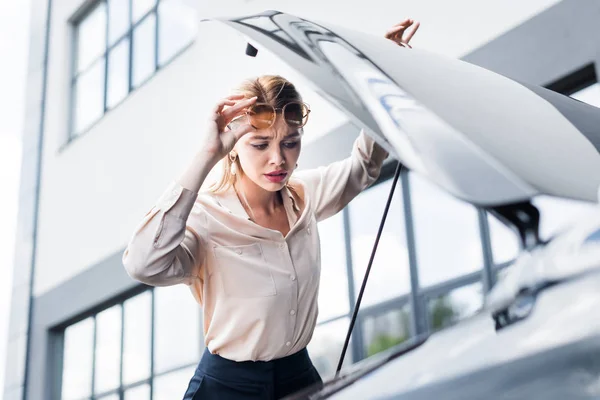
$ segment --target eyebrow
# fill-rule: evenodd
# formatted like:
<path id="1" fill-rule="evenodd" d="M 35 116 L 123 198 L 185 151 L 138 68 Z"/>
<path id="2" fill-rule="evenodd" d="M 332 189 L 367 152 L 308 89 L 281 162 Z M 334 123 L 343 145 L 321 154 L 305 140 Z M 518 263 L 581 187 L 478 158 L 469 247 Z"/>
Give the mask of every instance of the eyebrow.
<path id="1" fill-rule="evenodd" d="M 274 137 L 270 136 L 252 136 L 251 139 L 256 140 L 270 140 Z M 300 136 L 300 133 L 296 132 L 295 132 L 285 136 L 284 139 L 286 139 L 295 138 Z"/>

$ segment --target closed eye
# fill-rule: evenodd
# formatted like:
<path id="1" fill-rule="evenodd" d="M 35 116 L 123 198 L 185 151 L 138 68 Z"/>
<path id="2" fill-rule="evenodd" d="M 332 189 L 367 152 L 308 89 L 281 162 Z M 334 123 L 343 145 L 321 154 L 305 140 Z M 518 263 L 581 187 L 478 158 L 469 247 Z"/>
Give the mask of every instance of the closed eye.
<path id="1" fill-rule="evenodd" d="M 283 146 L 289 149 L 295 148 L 298 144 L 300 142 L 296 141 L 293 141 L 295 142 L 285 142 L 284 141 Z"/>
<path id="2" fill-rule="evenodd" d="M 259 150 L 265 150 L 268 146 L 268 144 L 267 143 L 264 143 L 260 144 L 251 144 L 251 146 Z"/>

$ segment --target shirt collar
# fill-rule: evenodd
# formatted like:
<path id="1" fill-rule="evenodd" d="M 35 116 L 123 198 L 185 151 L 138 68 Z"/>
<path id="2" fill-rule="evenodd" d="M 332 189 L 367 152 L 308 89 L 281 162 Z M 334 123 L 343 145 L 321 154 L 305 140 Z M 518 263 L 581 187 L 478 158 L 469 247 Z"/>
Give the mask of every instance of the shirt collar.
<path id="1" fill-rule="evenodd" d="M 229 211 L 230 213 L 245 219 L 250 219 L 250 217 L 244 208 L 232 185 L 228 189 L 218 195 L 217 199 L 220 205 Z M 299 211 L 300 209 L 294 196 L 294 195 L 287 185 L 282 190 L 284 205 L 290 200 L 292 206 L 295 211 Z"/>

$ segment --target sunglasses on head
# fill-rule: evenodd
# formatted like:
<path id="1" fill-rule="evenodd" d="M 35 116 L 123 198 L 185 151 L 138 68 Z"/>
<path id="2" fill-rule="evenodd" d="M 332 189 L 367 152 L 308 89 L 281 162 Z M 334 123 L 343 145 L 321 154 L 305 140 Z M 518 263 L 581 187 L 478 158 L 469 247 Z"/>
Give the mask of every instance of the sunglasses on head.
<path id="1" fill-rule="evenodd" d="M 256 103 L 249 107 L 244 116 L 234 119 L 230 125 L 235 125 L 236 122 L 241 122 L 242 118 L 246 117 L 249 124 L 256 129 L 266 129 L 271 127 L 274 123 L 279 112 L 281 113 L 286 124 L 293 128 L 301 128 L 306 124 L 310 111 L 308 104 L 301 102 L 289 102 L 281 108 L 276 108 L 269 104 L 265 103 Z"/>

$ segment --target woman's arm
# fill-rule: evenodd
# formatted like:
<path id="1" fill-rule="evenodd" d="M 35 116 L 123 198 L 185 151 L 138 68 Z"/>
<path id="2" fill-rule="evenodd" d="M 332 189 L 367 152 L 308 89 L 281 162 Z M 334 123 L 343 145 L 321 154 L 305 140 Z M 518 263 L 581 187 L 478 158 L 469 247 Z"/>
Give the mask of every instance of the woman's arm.
<path id="1" fill-rule="evenodd" d="M 389 154 L 362 130 L 360 135 L 355 142 L 351 157 L 318 169 L 300 172 L 296 175 L 306 184 L 306 189 L 310 195 L 318 222 L 335 214 L 345 207 L 349 202 L 378 178 L 383 162 Z M 413 19 L 405 19 L 391 28 L 385 33 L 385 37 L 402 47 L 411 48 L 409 43 L 421 24 Z"/>
<path id="2" fill-rule="evenodd" d="M 298 172 L 296 176 L 303 183 L 310 197 L 312 206 L 318 222 L 327 218 L 340 211 L 355 197 L 374 182 L 379 176 L 382 164 L 389 154 L 370 137 L 362 131 L 353 144 L 351 156 L 343 160 L 315 169 Z"/>
<path id="3" fill-rule="evenodd" d="M 210 171 L 233 147 L 238 139 L 253 129 L 246 124 L 232 131 L 224 129 L 231 120 L 242 113 L 247 106 L 253 103 L 256 99 L 242 99 L 242 96 L 230 96 L 217 104 L 209 120 L 208 128 L 199 151 L 181 177 L 167 189 L 155 205 L 146 215 L 134 233 L 123 255 L 123 263 L 128 274 L 134 279 L 153 286 L 165 286 L 183 283 L 190 285 L 194 279 L 201 278 L 200 269 L 204 259 L 203 238 L 186 223 L 196 200 L 199 190 Z"/>
<path id="4" fill-rule="evenodd" d="M 202 154 L 198 154 L 187 169 L 178 182 L 174 182 L 164 193 L 144 218 L 131 239 L 123 256 L 123 263 L 128 274 L 134 279 L 153 286 L 165 286 L 183 283 L 190 285 L 195 278 L 199 278 L 200 266 L 203 262 L 204 252 L 201 236 L 187 225 L 187 221 L 196 199 L 198 190 L 216 161 Z"/>

